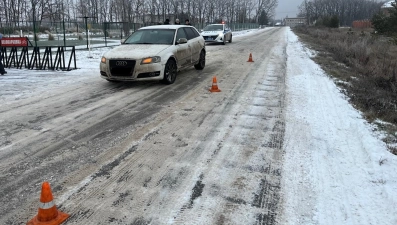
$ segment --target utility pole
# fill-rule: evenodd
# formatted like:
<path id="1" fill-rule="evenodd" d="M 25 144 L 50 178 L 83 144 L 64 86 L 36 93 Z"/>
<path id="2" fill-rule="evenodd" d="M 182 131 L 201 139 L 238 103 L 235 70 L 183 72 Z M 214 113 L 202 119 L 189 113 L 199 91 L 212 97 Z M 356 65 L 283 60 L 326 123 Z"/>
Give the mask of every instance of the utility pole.
<path id="1" fill-rule="evenodd" d="M 88 41 L 89 43 L 88 36 L 88 26 L 87 21 L 88 17 L 86 16 L 82 18 L 86 19 L 85 20 L 86 34 L 87 45 L 87 49 L 89 48 L 89 44 Z"/>
<path id="2" fill-rule="evenodd" d="M 63 35 L 64 43 L 64 47 L 66 47 L 66 36 L 65 32 L 66 34 L 65 25 L 65 16 L 64 5 L 62 1 L 62 11 L 63 19 L 62 17 L 63 23 Z"/>
<path id="3" fill-rule="evenodd" d="M 36 30 L 36 27 L 35 22 L 36 24 L 35 18 L 36 20 L 35 16 L 36 18 L 36 2 L 31 2 L 35 4 L 32 4 L 33 8 L 33 31 L 34 37 L 35 47 L 37 47 Z"/>
<path id="4" fill-rule="evenodd" d="M 94 18 L 96 17 L 91 17 L 85 16 L 83 17 L 78 17 L 80 18 L 84 18 L 86 30 L 86 35 L 87 45 L 87 49 L 89 49 L 89 45 L 88 34 L 88 26 L 87 19 L 90 18 Z"/>

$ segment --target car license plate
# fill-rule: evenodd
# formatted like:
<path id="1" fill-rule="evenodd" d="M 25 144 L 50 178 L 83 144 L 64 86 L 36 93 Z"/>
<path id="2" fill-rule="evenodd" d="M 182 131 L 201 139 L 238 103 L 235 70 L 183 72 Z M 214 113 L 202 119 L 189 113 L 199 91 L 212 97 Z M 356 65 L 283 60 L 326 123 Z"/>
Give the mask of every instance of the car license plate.
<path id="1" fill-rule="evenodd" d="M 207 38 L 207 40 L 213 40 L 213 38 Z"/>

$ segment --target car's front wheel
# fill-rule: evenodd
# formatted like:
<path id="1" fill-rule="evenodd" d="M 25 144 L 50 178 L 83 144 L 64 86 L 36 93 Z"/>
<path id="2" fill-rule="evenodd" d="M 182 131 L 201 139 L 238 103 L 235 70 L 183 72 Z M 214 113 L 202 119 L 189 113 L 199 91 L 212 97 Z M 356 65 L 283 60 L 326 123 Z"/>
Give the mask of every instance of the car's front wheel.
<path id="1" fill-rule="evenodd" d="M 198 63 L 194 65 L 194 66 L 196 70 L 200 70 L 204 69 L 206 60 L 205 57 L 206 55 L 204 50 L 203 49 L 200 53 L 200 57 Z"/>
<path id="2" fill-rule="evenodd" d="M 232 43 L 232 36 L 231 34 L 229 41 L 229 43 Z"/>
<path id="3" fill-rule="evenodd" d="M 164 73 L 163 83 L 167 84 L 171 84 L 175 82 L 177 74 L 177 66 L 175 60 L 171 59 L 169 59 L 166 64 L 165 66 Z"/>

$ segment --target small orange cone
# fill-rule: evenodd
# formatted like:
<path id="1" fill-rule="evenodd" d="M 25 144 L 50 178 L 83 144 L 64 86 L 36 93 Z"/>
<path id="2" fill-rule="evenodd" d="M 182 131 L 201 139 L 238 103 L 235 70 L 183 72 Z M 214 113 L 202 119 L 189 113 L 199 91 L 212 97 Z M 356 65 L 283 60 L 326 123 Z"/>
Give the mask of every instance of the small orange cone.
<path id="1" fill-rule="evenodd" d="M 55 203 L 54 205 L 53 196 L 51 190 L 50 185 L 48 182 L 44 182 L 42 185 L 39 208 L 38 210 L 38 214 L 26 224 L 29 225 L 58 225 L 65 221 L 69 216 L 69 215 L 58 210 L 57 209 Z"/>
<path id="2" fill-rule="evenodd" d="M 210 92 L 221 92 L 220 88 L 219 90 L 218 88 L 216 76 L 214 76 L 213 79 L 212 84 L 212 88 L 211 86 Z"/>
<path id="3" fill-rule="evenodd" d="M 249 58 L 247 62 L 254 62 L 252 58 L 252 54 L 250 52 Z"/>

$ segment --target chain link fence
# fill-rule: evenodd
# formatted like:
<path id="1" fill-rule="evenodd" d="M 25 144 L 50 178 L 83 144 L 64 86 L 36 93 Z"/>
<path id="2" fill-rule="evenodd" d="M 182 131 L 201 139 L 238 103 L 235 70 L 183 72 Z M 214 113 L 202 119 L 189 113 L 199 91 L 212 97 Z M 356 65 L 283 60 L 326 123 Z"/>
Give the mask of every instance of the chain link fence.
<path id="1" fill-rule="evenodd" d="M 0 21 L 0 32 L 6 37 L 28 37 L 31 46 L 76 46 L 76 49 L 92 48 L 119 45 L 121 40 L 127 37 L 136 30 L 145 26 L 155 25 L 158 23 L 150 23 L 152 22 L 142 23 L 114 22 L 94 23 L 89 21 L 77 22 L 66 21 L 54 22 L 21 21 L 3 22 Z M 250 29 L 258 29 L 259 25 L 255 23 L 228 23 L 229 27 L 234 31 L 238 31 Z M 193 24 L 200 32 L 207 24 Z"/>

